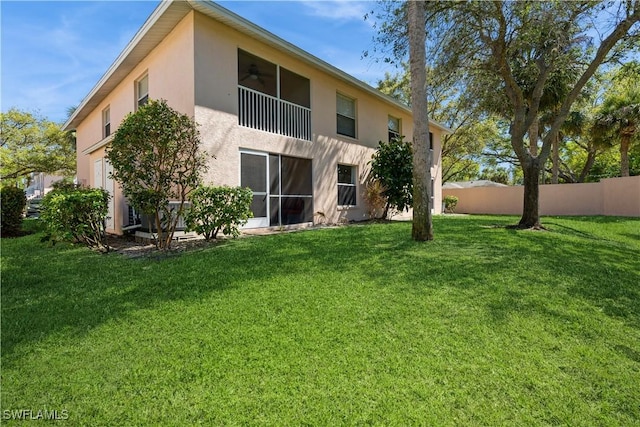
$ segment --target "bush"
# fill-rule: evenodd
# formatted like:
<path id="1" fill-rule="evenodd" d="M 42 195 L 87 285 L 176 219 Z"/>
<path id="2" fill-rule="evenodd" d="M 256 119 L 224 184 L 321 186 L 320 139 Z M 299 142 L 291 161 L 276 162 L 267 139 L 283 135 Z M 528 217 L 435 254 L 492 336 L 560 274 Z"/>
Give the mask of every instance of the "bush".
<path id="1" fill-rule="evenodd" d="M 363 197 L 367 205 L 368 216 L 372 219 L 378 219 L 383 217 L 387 203 L 387 198 L 385 194 L 386 189 L 379 180 L 373 180 L 369 181 L 366 185 Z"/>
<path id="2" fill-rule="evenodd" d="M 201 176 L 207 169 L 207 155 L 202 152 L 198 127 L 192 118 L 171 108 L 165 100 L 150 100 L 147 104 L 125 118 L 119 126 L 107 150 L 107 157 L 113 168 L 112 176 L 120 185 L 130 204 L 142 213 L 150 216 L 156 232 L 156 248 L 164 250 L 169 249 L 179 220 L 184 215 L 185 201 L 189 199 L 190 191 L 201 183 Z M 177 209 L 171 201 L 179 201 Z"/>
<path id="3" fill-rule="evenodd" d="M 191 207 L 187 214 L 185 219 L 188 231 L 194 231 L 205 236 L 205 240 L 216 239 L 219 231 L 226 235 L 232 235 L 236 238 L 239 234 L 239 227 L 246 224 L 247 220 L 252 217 L 251 205 L 253 197 L 252 191 L 247 188 L 222 186 L 218 187 L 200 186 L 193 191 L 190 198 Z"/>
<path id="4" fill-rule="evenodd" d="M 395 138 L 389 142 L 379 141 L 379 147 L 372 157 L 371 164 L 371 178 L 380 182 L 385 189 L 384 194 L 387 198 L 387 203 L 384 211 L 383 218 L 387 218 L 390 208 L 402 211 L 411 207 L 413 203 L 412 195 L 413 189 L 413 155 L 410 143 L 400 138 Z"/>
<path id="5" fill-rule="evenodd" d="M 456 207 L 459 199 L 455 196 L 449 195 L 444 196 L 445 212 L 454 213 Z"/>
<path id="6" fill-rule="evenodd" d="M 22 224 L 23 214 L 26 204 L 26 196 L 23 190 L 13 186 L 5 186 L 0 189 L 0 209 L 1 207 L 0 233 L 3 237 L 16 236 L 20 235 Z"/>
<path id="7" fill-rule="evenodd" d="M 105 222 L 108 212 L 108 203 L 110 196 L 106 190 L 94 188 L 75 188 L 68 185 L 48 193 L 43 199 L 41 209 L 41 217 L 46 223 L 50 239 L 54 242 L 61 240 L 69 240 L 79 242 L 106 253 L 109 249 L 106 243 Z"/>

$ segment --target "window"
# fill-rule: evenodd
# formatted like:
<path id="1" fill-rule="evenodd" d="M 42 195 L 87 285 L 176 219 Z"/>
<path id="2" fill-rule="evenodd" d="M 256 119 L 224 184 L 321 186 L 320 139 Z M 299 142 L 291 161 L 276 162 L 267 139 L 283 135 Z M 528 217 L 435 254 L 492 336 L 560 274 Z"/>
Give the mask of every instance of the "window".
<path id="1" fill-rule="evenodd" d="M 389 142 L 395 138 L 399 138 L 401 137 L 400 130 L 400 119 L 390 116 L 388 118 L 388 138 Z"/>
<path id="2" fill-rule="evenodd" d="M 356 138 L 356 109 L 355 100 L 344 96 L 340 94 L 337 94 L 337 132 L 338 134 Z"/>
<path id="3" fill-rule="evenodd" d="M 356 168 L 353 166 L 339 164 L 337 169 L 338 175 L 338 206 L 356 206 Z"/>
<path id="4" fill-rule="evenodd" d="M 429 132 L 429 149 L 432 150 L 433 150 L 434 144 L 433 137 L 433 133 L 431 132 Z"/>
<path id="5" fill-rule="evenodd" d="M 102 115 L 103 129 L 103 138 L 104 138 L 108 137 L 111 133 L 110 124 L 111 126 L 110 115 L 110 107 L 108 107 L 104 110 L 103 111 Z"/>
<path id="6" fill-rule="evenodd" d="M 136 104 L 136 108 L 140 107 L 147 104 L 149 98 L 148 83 L 148 75 L 146 75 L 136 82 L 136 97 L 137 101 Z"/>

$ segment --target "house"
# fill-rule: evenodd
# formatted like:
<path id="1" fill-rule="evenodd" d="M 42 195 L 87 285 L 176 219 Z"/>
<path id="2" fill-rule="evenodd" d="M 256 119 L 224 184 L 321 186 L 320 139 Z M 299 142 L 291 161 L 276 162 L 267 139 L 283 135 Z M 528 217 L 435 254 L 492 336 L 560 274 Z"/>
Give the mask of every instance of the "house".
<path id="1" fill-rule="evenodd" d="M 28 199 L 41 198 L 53 189 L 53 185 L 55 182 L 63 180 L 65 178 L 63 176 L 55 175 L 51 175 L 43 173 L 34 172 L 30 174 L 29 179 L 30 184 L 25 190 L 26 195 Z"/>
<path id="2" fill-rule="evenodd" d="M 166 99 L 171 107 L 194 118 L 200 127 L 203 150 L 213 157 L 204 183 L 213 185 L 248 186 L 254 191 L 253 218 L 246 227 L 283 226 L 293 224 L 367 219 L 367 211 L 363 191 L 371 157 L 380 142 L 396 134 L 412 138 L 412 118 L 410 109 L 362 82 L 211 1 L 162 1 L 65 124 L 65 130 L 75 129 L 77 140 L 77 179 L 82 184 L 106 189 L 113 195 L 107 231 L 120 234 L 129 222 L 130 209 L 119 187 L 109 176 L 111 168 L 104 155 L 115 130 L 124 117 L 150 99 Z M 441 135 L 448 129 L 432 122 L 434 213 L 441 213 L 441 184 L 440 149 Z"/>

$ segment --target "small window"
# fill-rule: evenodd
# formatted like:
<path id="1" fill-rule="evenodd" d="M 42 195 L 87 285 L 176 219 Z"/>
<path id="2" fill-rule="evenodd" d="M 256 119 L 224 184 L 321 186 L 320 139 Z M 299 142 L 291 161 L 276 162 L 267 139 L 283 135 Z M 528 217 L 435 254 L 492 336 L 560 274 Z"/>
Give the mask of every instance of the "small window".
<path id="1" fill-rule="evenodd" d="M 356 206 L 356 170 L 355 166 L 343 165 L 339 164 L 337 169 L 338 175 L 338 206 Z"/>
<path id="2" fill-rule="evenodd" d="M 148 80 L 148 75 L 146 75 L 136 82 L 136 97 L 137 101 L 136 104 L 136 108 L 140 107 L 147 104 L 149 99 Z"/>
<path id="3" fill-rule="evenodd" d="M 433 137 L 433 133 L 431 132 L 429 132 L 429 149 L 432 150 L 433 150 L 434 144 Z"/>
<path id="4" fill-rule="evenodd" d="M 107 107 L 104 111 L 103 109 L 102 117 L 103 127 L 103 138 L 104 138 L 108 137 L 111 133 L 110 109 L 110 108 L 111 107 Z"/>
<path id="5" fill-rule="evenodd" d="M 401 119 L 390 116 L 388 118 L 388 138 L 389 142 L 391 141 L 395 138 L 400 138 L 401 136 L 400 120 Z"/>
<path id="6" fill-rule="evenodd" d="M 339 94 L 337 94 L 337 132 L 338 134 L 356 138 L 356 109 L 355 100 Z"/>

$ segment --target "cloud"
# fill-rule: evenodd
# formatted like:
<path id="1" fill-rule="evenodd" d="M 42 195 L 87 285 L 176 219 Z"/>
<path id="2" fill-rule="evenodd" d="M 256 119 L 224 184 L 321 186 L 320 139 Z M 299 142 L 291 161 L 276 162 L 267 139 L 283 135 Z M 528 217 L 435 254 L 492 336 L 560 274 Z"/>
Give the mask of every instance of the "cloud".
<path id="1" fill-rule="evenodd" d="M 369 11 L 369 7 L 366 2 L 343 0 L 333 0 L 329 1 L 315 1 L 305 2 L 301 3 L 308 9 L 310 15 L 321 18 L 344 21 L 355 20 L 362 22 L 364 22 L 364 16 Z"/>
<path id="2" fill-rule="evenodd" d="M 15 106 L 20 109 L 40 111 L 51 120 L 60 121 L 66 119 L 66 110 L 69 106 L 77 105 L 93 86 L 133 35 L 150 9 L 154 7 L 155 3 L 116 5 L 100 2 L 46 3 L 35 14 L 28 3 L 24 6 L 17 1 L 3 18 L 2 43 L 2 110 Z"/>

